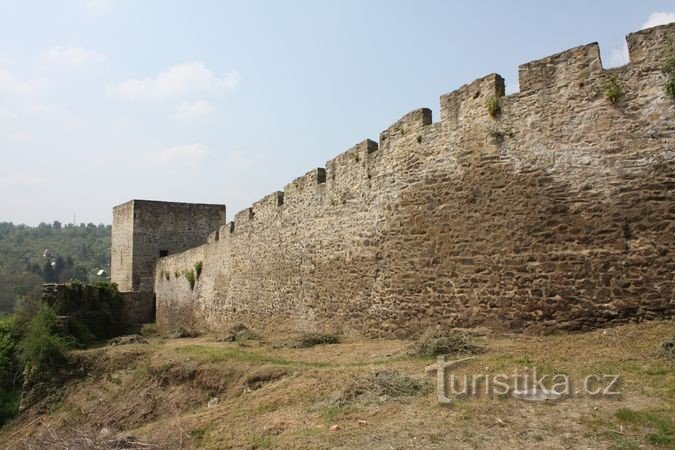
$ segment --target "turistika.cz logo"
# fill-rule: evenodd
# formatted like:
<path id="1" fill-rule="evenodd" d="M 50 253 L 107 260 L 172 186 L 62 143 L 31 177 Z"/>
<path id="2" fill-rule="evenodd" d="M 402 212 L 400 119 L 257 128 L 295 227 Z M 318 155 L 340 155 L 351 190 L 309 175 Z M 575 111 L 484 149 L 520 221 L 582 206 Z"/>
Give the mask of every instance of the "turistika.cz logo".
<path id="1" fill-rule="evenodd" d="M 444 356 L 440 356 L 435 364 L 426 367 L 425 373 L 436 374 L 438 402 L 445 404 L 451 403 L 453 397 L 484 396 L 490 398 L 501 398 L 509 396 L 528 401 L 553 401 L 568 397 L 590 396 L 595 397 L 612 397 L 616 398 L 620 396 L 620 376 L 615 374 L 591 374 L 579 380 L 572 380 L 567 374 L 544 374 L 536 368 L 527 368 L 515 369 L 510 373 L 482 373 L 469 375 L 465 374 L 461 375 L 452 373 L 451 369 L 473 357 L 452 361 L 446 361 Z"/>

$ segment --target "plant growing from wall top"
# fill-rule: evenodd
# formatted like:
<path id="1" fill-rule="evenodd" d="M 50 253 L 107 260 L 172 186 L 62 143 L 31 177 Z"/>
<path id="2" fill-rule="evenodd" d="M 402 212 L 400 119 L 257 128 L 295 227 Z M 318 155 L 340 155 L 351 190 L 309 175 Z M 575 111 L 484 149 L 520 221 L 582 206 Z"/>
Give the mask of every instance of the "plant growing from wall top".
<path id="1" fill-rule="evenodd" d="M 193 290 L 195 285 L 196 279 L 194 270 L 191 269 L 190 271 L 186 271 L 185 276 L 188 281 L 190 285 L 191 290 Z"/>
<path id="2" fill-rule="evenodd" d="M 203 267 L 203 263 L 202 261 L 198 261 L 195 265 L 195 270 L 197 279 L 199 279 L 200 276 L 202 272 Z"/>
<path id="3" fill-rule="evenodd" d="M 615 74 L 608 74 L 606 79 L 603 85 L 605 97 L 613 104 L 616 104 L 618 101 L 624 94 L 623 90 L 617 75 Z"/>
<path id="4" fill-rule="evenodd" d="M 675 53 L 666 62 L 663 68 L 664 73 L 669 76 L 668 81 L 666 81 L 665 88 L 667 95 L 674 99 L 675 99 Z"/>
<path id="5" fill-rule="evenodd" d="M 486 103 L 486 107 L 488 112 L 491 117 L 495 117 L 499 114 L 501 110 L 501 106 L 498 98 L 493 95 L 492 95 L 487 98 Z"/>

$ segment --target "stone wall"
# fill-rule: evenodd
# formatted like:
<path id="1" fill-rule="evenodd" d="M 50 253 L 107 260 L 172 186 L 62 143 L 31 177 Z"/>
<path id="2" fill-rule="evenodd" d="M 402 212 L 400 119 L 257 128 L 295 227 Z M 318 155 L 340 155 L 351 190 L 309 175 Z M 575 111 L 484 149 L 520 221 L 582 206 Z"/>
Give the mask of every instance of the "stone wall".
<path id="1" fill-rule="evenodd" d="M 188 324 L 194 327 L 217 329 L 239 321 L 255 327 L 327 330 L 376 336 L 402 336 L 433 326 L 490 326 L 521 331 L 585 330 L 614 323 L 674 317 L 673 287 L 675 235 L 675 101 L 665 94 L 663 64 L 673 53 L 675 23 L 629 34 L 630 63 L 617 69 L 603 70 L 597 44 L 584 45 L 519 67 L 520 93 L 505 96 L 502 78 L 494 73 L 441 97 L 441 121 L 433 124 L 430 109 L 412 111 L 379 135 L 379 144 L 368 139 L 296 180 L 241 212 L 211 235 L 208 244 L 159 260 L 154 279 L 158 323 L 165 329 Z M 611 74 L 616 76 L 624 94 L 614 105 L 604 93 Z M 203 270 L 193 289 L 183 274 L 201 263 Z M 492 97 L 499 100 L 500 112 L 491 117 L 485 103 Z"/>
<path id="2" fill-rule="evenodd" d="M 87 285 L 74 282 L 62 284 L 43 284 L 42 301 L 53 307 L 58 315 L 71 317 L 83 323 L 96 338 L 101 339 L 113 337 L 124 333 L 141 324 L 154 322 L 154 296 L 152 292 L 136 292 L 120 293 L 111 285 Z"/>
<path id="3" fill-rule="evenodd" d="M 133 220 L 134 201 L 133 200 L 113 208 L 113 221 L 111 241 L 111 273 L 112 281 L 116 283 L 121 291 L 132 291 L 132 264 L 133 228 L 134 223 Z"/>
<path id="4" fill-rule="evenodd" d="M 111 280 L 118 284 L 120 291 L 152 291 L 154 264 L 160 256 L 181 252 L 207 242 L 208 234 L 225 223 L 226 209 L 224 205 L 195 204 L 138 200 L 133 200 L 114 208 L 111 261 Z"/>

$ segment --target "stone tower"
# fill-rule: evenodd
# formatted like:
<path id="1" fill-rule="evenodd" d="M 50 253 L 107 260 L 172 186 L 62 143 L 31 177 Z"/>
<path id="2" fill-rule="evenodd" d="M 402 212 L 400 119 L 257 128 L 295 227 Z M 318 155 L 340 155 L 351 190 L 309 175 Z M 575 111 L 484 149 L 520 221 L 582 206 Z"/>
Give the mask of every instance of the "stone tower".
<path id="1" fill-rule="evenodd" d="M 226 205 L 181 203 L 140 200 L 132 200 L 113 208 L 113 217 L 111 260 L 111 280 L 118 285 L 119 290 L 123 292 L 136 291 L 153 291 L 153 266 L 159 258 L 183 251 L 207 242 L 208 235 L 226 223 Z"/>

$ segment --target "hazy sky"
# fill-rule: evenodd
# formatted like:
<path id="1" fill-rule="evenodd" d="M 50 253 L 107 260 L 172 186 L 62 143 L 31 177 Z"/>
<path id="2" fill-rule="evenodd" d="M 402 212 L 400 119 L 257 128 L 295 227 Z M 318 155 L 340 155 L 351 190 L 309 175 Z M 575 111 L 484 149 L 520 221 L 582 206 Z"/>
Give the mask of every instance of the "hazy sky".
<path id="1" fill-rule="evenodd" d="M 507 92 L 517 92 L 517 65 L 582 44 L 599 41 L 605 67 L 625 64 L 624 35 L 644 27 L 675 21 L 675 1 L 463 1 L 280 1 L 250 1 L 0 0 L 0 221 L 34 224 L 44 221 L 81 222 L 110 223 L 112 206 L 134 198 L 227 204 L 229 218 L 255 201 L 368 137 L 377 140 L 379 133 L 411 109 L 430 107 L 438 121 L 438 96 L 495 71 L 507 79 Z"/>

